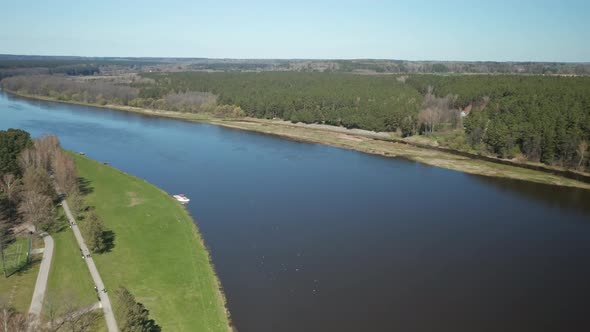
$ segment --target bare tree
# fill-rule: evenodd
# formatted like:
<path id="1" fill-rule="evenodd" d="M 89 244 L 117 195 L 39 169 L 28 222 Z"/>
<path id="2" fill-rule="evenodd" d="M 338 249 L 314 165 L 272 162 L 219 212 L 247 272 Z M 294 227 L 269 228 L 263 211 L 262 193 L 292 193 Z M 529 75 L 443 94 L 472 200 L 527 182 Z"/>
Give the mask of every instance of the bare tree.
<path id="1" fill-rule="evenodd" d="M 165 101 L 165 108 L 173 111 L 188 112 L 198 112 L 210 108 L 216 104 L 216 97 L 214 94 L 207 92 L 200 92 L 190 91 L 192 92 L 176 93 L 169 93 L 164 97 Z"/>
<path id="2" fill-rule="evenodd" d="M 45 135 L 35 140 L 34 141 L 34 147 L 36 162 L 37 167 L 40 167 L 44 169 L 49 173 L 52 169 L 52 162 L 57 152 L 60 148 L 60 144 L 58 138 L 54 135 Z"/>
<path id="3" fill-rule="evenodd" d="M 23 150 L 19 156 L 18 161 L 19 165 L 22 170 L 26 170 L 26 169 L 38 167 L 35 152 L 33 148 L 29 148 L 24 150 Z"/>
<path id="4" fill-rule="evenodd" d="M 36 229 L 40 227 L 50 225 L 53 220 L 53 211 L 52 200 L 47 196 L 34 191 L 28 190 L 23 193 L 19 207 L 19 211 L 22 215 L 24 220 L 32 224 Z"/>
<path id="5" fill-rule="evenodd" d="M 577 150 L 577 152 L 580 157 L 579 163 L 578 164 L 578 168 L 583 170 L 583 169 L 582 165 L 585 158 L 585 156 L 588 150 L 588 143 L 586 140 L 582 140 L 579 144 Z"/>
<path id="6" fill-rule="evenodd" d="M 26 332 L 34 327 L 34 322 L 33 318 L 29 315 L 23 314 L 16 311 L 8 307 L 0 308 L 0 332 Z"/>
<path id="7" fill-rule="evenodd" d="M 48 319 L 47 330 L 49 332 L 65 331 L 80 332 L 94 331 L 98 322 L 102 317 L 101 313 L 94 311 L 98 308 L 94 306 L 80 308 L 79 301 L 74 300 L 76 297 L 70 294 L 63 295 L 58 299 L 52 296 L 47 299 L 44 304 L 46 314 Z"/>
<path id="8" fill-rule="evenodd" d="M 23 189 L 27 191 L 32 191 L 46 196 L 53 199 L 56 194 L 53 183 L 50 176 L 44 168 L 29 168 L 25 169 L 22 180 L 23 184 Z"/>
<path id="9" fill-rule="evenodd" d="M 452 95 L 448 95 L 442 98 L 436 97 L 431 86 L 429 86 L 423 102 L 423 108 L 418 115 L 418 119 L 425 132 L 432 134 L 440 123 L 449 123 L 456 128 L 460 125 L 460 113 L 458 110 L 452 109 L 451 105 L 455 102 L 457 96 Z"/>
<path id="10" fill-rule="evenodd" d="M 53 163 L 53 172 L 55 176 L 56 181 L 63 192 L 69 195 L 74 192 L 78 190 L 78 182 L 76 169 L 74 160 L 68 155 L 60 149 L 55 152 Z"/>

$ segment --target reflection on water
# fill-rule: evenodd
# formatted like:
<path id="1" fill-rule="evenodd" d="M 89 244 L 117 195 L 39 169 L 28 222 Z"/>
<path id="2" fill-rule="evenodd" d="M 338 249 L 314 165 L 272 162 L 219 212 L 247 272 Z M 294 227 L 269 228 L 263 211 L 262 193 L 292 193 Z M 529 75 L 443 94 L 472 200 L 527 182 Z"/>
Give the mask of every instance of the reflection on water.
<path id="1" fill-rule="evenodd" d="M 320 145 L 289 141 L 242 131 L 95 108 L 18 99 L 0 95 L 0 129 L 12 127 L 26 129 L 36 136 L 45 133 L 57 133 L 66 149 L 86 152 L 89 156 L 147 180 L 171 193 L 184 193 L 192 199 L 187 208 L 198 221 L 228 298 L 228 305 L 239 331 L 590 331 L 590 316 L 586 302 L 590 297 L 590 216 L 588 191 L 469 175 L 403 160 L 380 157 Z"/>
<path id="2" fill-rule="evenodd" d="M 586 215 L 590 215 L 590 190 L 578 188 L 561 187 L 511 179 L 499 178 L 494 178 L 474 175 L 473 177 L 475 180 L 497 188 L 498 191 L 505 194 L 517 194 L 527 198 L 540 201 L 549 206 L 561 209 L 565 212 L 570 211 L 577 211 L 581 214 Z"/>

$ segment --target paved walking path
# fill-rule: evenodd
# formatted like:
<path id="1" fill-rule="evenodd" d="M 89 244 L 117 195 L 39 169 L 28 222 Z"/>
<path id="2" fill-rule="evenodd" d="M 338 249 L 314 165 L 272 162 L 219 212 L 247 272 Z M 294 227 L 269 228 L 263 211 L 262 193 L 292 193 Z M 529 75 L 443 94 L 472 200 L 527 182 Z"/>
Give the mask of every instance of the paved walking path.
<path id="1" fill-rule="evenodd" d="M 107 324 L 108 332 L 118 332 L 118 329 L 108 294 L 102 290 L 106 288 L 105 287 L 98 271 L 91 257 L 87 257 L 85 260 L 94 282 L 98 290 L 98 295 L 100 300 Z M 80 248 L 85 256 L 90 254 L 79 229 L 66 201 L 62 200 L 62 205 L 69 221 L 72 226 L 73 231 Z"/>
<path id="2" fill-rule="evenodd" d="M 43 303 L 45 295 L 49 273 L 51 265 L 54 248 L 54 243 L 52 237 L 46 233 L 41 234 L 45 243 L 45 247 L 36 282 L 29 313 L 33 315 L 36 324 L 39 324 L 41 311 L 42 311 Z"/>

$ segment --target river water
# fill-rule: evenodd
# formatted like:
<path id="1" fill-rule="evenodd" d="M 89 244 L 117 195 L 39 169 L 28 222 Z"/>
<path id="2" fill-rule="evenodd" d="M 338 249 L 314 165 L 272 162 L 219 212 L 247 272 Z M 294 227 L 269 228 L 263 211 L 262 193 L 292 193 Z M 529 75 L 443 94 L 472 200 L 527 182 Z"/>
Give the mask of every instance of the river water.
<path id="1" fill-rule="evenodd" d="M 86 152 L 88 156 L 145 179 L 171 193 L 184 193 L 192 199 L 189 209 L 204 236 L 225 291 L 232 317 L 238 331 L 590 331 L 590 191 L 475 176 L 402 160 L 381 157 L 314 144 L 296 142 L 250 132 L 82 106 L 27 100 L 0 93 L 0 129 L 21 128 L 36 136 L 46 133 L 57 134 L 66 149 Z"/>

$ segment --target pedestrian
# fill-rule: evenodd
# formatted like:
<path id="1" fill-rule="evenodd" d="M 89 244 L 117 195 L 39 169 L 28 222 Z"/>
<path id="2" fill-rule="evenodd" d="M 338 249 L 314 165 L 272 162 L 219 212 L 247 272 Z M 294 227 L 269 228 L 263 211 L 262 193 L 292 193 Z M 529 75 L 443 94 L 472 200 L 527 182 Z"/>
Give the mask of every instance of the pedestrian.
<path id="1" fill-rule="evenodd" d="M 96 285 L 94 287 L 95 292 L 98 292 L 98 289 Z"/>
<path id="2" fill-rule="evenodd" d="M 85 259 L 85 257 L 82 253 L 81 257 L 82 255 L 82 259 Z"/>
<path id="3" fill-rule="evenodd" d="M 103 287 L 103 292 L 106 293 L 107 292 L 105 287 L 104 289 Z"/>

